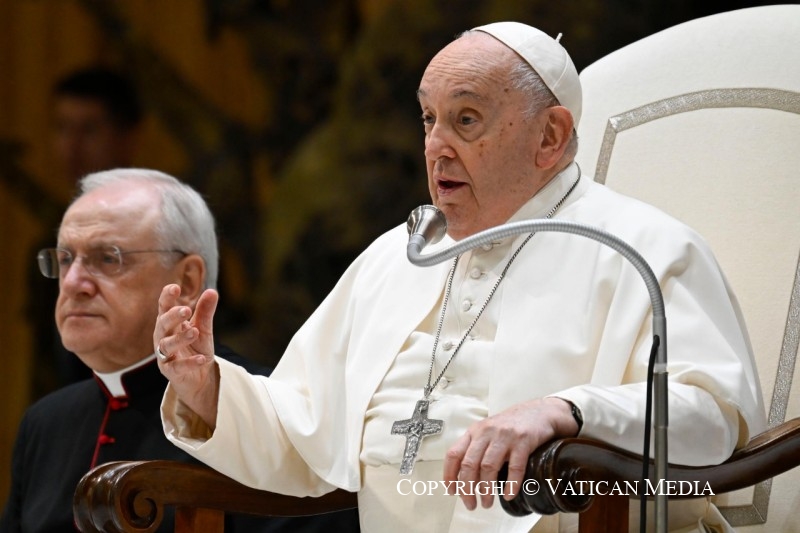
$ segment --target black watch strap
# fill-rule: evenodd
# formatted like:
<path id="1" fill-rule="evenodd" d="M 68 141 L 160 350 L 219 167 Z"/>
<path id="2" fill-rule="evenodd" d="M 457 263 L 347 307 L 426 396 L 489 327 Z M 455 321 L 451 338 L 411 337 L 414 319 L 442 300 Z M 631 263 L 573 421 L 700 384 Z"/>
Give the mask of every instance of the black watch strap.
<path id="1" fill-rule="evenodd" d="M 571 411 L 572 415 L 576 422 L 578 426 L 578 432 L 580 432 L 582 428 L 583 424 L 583 418 L 581 410 L 573 403 L 569 402 L 571 406 Z"/>

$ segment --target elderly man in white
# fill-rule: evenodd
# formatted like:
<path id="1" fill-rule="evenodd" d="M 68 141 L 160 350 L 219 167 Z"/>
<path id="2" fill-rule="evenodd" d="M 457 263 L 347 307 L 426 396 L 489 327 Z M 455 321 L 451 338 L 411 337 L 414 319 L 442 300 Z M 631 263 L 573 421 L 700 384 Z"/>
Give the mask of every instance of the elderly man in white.
<path id="1" fill-rule="evenodd" d="M 211 323 L 218 295 L 207 290 L 194 312 L 176 303 L 180 290 L 171 284 L 162 291 L 154 340 L 163 374 L 171 380 L 162 405 L 165 433 L 174 443 L 206 463 L 248 485 L 287 494 L 318 495 L 338 487 L 357 492 L 363 531 L 527 531 L 559 528 L 558 520 L 506 516 L 491 494 L 416 494 L 400 490 L 402 480 L 486 482 L 495 480 L 504 462 L 518 490 L 528 454 L 550 439 L 580 434 L 639 452 L 645 417 L 645 382 L 651 336 L 649 296 L 637 272 L 619 254 L 586 238 L 550 233 L 509 237 L 463 254 L 452 263 L 428 268 L 413 267 L 405 257 L 407 235 L 403 224 L 380 237 L 354 262 L 328 297 L 295 336 L 271 378 L 252 376 L 213 356 Z M 431 200 L 448 218 L 445 245 L 505 222 L 550 217 L 590 224 L 615 234 L 639 250 L 660 280 L 670 321 L 669 349 L 670 460 L 686 464 L 719 463 L 765 426 L 764 410 L 747 334 L 723 275 L 703 240 L 689 228 L 652 207 L 610 191 L 583 174 L 573 160 L 578 145 L 574 130 L 581 113 L 581 87 L 574 65 L 559 42 L 530 26 L 506 21 L 479 27 L 460 36 L 431 59 L 419 87 Z M 703 501 L 670 523 L 684 526 L 705 515 L 711 522 L 713 509 Z M 433 421 L 408 449 L 407 421 L 413 415 Z"/>

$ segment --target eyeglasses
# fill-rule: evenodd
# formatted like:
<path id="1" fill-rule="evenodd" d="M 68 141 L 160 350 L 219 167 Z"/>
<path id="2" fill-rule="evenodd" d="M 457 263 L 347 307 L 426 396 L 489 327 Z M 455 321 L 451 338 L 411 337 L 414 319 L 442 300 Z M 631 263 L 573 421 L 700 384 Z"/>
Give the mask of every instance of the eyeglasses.
<path id="1" fill-rule="evenodd" d="M 118 246 L 109 246 L 91 250 L 84 254 L 79 255 L 82 259 L 81 263 L 88 273 L 94 276 L 112 277 L 120 273 L 125 265 L 124 256 L 131 254 L 156 253 L 166 253 L 188 255 L 184 252 L 179 250 L 144 250 L 122 251 Z M 61 248 L 47 248 L 39 251 L 37 255 L 38 264 L 41 274 L 48 278 L 55 279 L 63 277 L 76 260 L 76 256 L 71 251 Z"/>

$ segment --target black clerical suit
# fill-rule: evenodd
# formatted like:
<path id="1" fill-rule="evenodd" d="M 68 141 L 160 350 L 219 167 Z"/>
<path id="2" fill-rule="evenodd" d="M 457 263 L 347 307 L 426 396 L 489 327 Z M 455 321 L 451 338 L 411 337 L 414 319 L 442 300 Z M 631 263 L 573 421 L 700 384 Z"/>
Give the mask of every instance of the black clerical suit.
<path id="1" fill-rule="evenodd" d="M 128 396 L 114 399 L 98 378 L 93 378 L 70 385 L 45 396 L 27 410 L 19 428 L 12 459 L 12 484 L 9 498 L 0 520 L 0 533 L 67 533 L 76 531 L 72 511 L 73 494 L 81 477 L 93 467 L 110 461 L 162 459 L 188 461 L 195 461 L 169 442 L 164 436 L 160 416 L 160 404 L 167 382 L 153 361 L 125 373 L 121 380 Z M 225 530 L 240 533 L 342 531 L 358 531 L 358 512 L 353 510 L 315 517 L 285 519 L 281 518 L 228 517 Z M 159 531 L 172 531 L 173 520 L 170 516 L 165 518 Z M 234 354 L 224 354 L 225 358 L 246 366 L 245 361 Z"/>

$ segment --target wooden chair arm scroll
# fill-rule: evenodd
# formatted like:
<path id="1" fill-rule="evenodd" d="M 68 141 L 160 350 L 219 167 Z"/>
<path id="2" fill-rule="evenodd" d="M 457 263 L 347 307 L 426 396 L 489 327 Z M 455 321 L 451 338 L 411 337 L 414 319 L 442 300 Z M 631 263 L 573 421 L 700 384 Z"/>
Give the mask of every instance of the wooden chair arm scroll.
<path id="1" fill-rule="evenodd" d="M 356 493 L 338 490 L 316 498 L 293 497 L 254 489 L 243 485 L 204 465 L 159 460 L 155 461 L 113 462 L 98 466 L 83 477 L 76 490 L 73 503 L 73 509 L 77 527 L 84 533 L 142 533 L 155 531 L 163 521 L 165 506 L 175 506 L 175 533 L 222 533 L 224 513 L 241 513 L 265 516 L 306 516 L 357 507 Z"/>
<path id="2" fill-rule="evenodd" d="M 572 494 L 568 491 L 550 491 L 547 480 L 560 481 L 562 487 L 569 482 L 575 486 L 582 481 L 606 481 L 610 487 L 615 483 L 635 482 L 641 478 L 641 457 L 615 448 L 601 442 L 577 438 L 555 440 L 537 450 L 530 456 L 525 478 L 537 480 L 540 490 L 535 494 L 526 494 L 522 490 L 513 501 L 500 500 L 504 509 L 512 515 L 519 516 L 536 512 L 540 514 L 553 514 L 558 512 L 579 513 L 586 511 L 593 505 L 593 495 Z M 800 418 L 795 418 L 760 434 L 732 455 L 730 459 L 720 465 L 697 467 L 670 464 L 667 471 L 669 480 L 699 483 L 701 490 L 707 482 L 715 495 L 749 487 L 800 465 Z M 680 499 L 680 495 L 670 495 L 670 499 Z"/>

